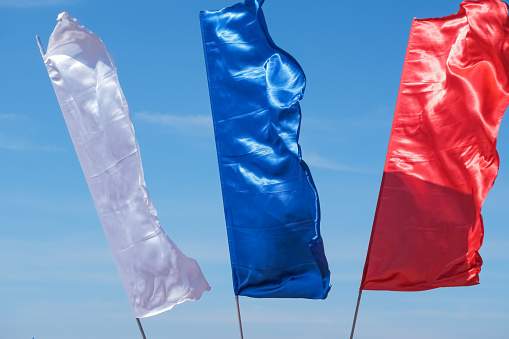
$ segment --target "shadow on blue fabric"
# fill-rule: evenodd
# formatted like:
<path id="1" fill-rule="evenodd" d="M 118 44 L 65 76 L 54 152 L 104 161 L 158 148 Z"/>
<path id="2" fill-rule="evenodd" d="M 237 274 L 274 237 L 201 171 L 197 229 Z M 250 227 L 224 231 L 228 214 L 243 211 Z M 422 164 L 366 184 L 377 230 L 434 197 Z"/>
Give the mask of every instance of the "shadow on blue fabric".
<path id="1" fill-rule="evenodd" d="M 299 103 L 303 96 L 306 80 L 302 69 L 295 59 L 275 45 L 268 33 L 260 0 L 247 0 L 231 7 L 216 11 L 204 11 L 200 13 L 200 18 L 221 183 L 235 294 L 259 298 L 294 298 L 325 299 L 330 289 L 330 275 L 320 232 L 320 211 L 318 195 L 308 167 L 302 160 L 298 141 L 301 115 Z"/>

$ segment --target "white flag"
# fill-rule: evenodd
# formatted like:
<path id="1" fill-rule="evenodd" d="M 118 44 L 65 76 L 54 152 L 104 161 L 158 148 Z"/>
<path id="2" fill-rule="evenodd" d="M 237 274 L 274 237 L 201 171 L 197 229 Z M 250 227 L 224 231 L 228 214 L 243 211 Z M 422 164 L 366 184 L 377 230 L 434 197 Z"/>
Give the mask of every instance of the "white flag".
<path id="1" fill-rule="evenodd" d="M 58 16 L 58 22 L 50 38 L 46 54 L 38 38 L 41 52 L 98 213 L 114 257 L 135 316 L 140 318 L 154 315 L 165 311 L 184 301 L 199 299 L 204 291 L 211 290 L 196 261 L 185 256 L 164 232 L 158 222 L 156 211 L 152 205 L 144 180 L 139 148 L 135 136 L 127 104 L 119 84 L 115 65 L 101 40 L 65 11 Z"/>

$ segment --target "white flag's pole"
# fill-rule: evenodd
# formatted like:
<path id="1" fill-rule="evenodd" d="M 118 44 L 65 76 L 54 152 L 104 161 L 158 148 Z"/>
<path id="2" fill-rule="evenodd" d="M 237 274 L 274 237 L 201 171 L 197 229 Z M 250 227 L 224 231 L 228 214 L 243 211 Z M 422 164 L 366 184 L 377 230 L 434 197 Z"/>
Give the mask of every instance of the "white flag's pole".
<path id="1" fill-rule="evenodd" d="M 243 339 L 243 333 L 241 317 L 239 304 L 239 300 L 237 294 L 235 297 L 236 301 L 238 317 L 239 327 L 240 331 L 240 335 L 241 339 Z"/>
<path id="2" fill-rule="evenodd" d="M 359 293 L 358 297 L 357 304 L 353 321 L 352 328 L 351 332 L 350 339 L 353 339 L 356 322 L 359 308 L 362 293 L 362 289 L 359 289 Z"/>
<path id="3" fill-rule="evenodd" d="M 137 323 L 143 339 L 146 339 L 146 337 L 142 326 L 139 318 L 136 318 Z"/>

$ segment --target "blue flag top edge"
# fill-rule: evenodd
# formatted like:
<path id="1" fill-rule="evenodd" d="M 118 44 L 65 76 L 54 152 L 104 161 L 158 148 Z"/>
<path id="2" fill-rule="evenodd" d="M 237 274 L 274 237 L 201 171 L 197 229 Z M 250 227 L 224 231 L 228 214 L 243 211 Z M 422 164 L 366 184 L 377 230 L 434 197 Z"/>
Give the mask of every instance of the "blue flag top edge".
<path id="1" fill-rule="evenodd" d="M 268 32 L 261 6 L 263 1 L 247 0 L 233 6 L 217 11 L 201 11 L 200 18 L 215 136 L 235 295 L 263 298 L 294 298 L 325 299 L 330 289 L 330 275 L 320 232 L 320 211 L 318 195 L 308 167 L 302 159 L 298 143 L 301 115 L 299 102 L 303 97 L 306 81 L 303 70 L 295 59 L 275 45 Z"/>

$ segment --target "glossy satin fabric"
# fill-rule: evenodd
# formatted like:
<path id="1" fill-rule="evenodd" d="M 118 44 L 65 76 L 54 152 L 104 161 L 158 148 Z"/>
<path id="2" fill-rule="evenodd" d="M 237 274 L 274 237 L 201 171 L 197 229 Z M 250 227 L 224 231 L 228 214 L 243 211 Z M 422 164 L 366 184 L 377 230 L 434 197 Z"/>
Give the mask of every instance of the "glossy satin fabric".
<path id="1" fill-rule="evenodd" d="M 234 291 L 236 295 L 264 298 L 300 298 L 325 299 L 329 290 L 329 272 L 319 228 L 320 216 L 318 196 L 308 166 L 302 161 L 298 139 L 301 113 L 299 103 L 305 89 L 305 76 L 298 63 L 288 54 L 275 46 L 267 31 L 260 1 L 248 0 L 222 10 L 201 12 L 200 17 L 222 190 L 233 277 Z"/>
<path id="2" fill-rule="evenodd" d="M 497 175 L 499 162 L 496 146 L 498 130 L 503 114 L 509 102 L 509 26 L 506 3 L 498 1 L 464 1 L 458 14 L 442 18 L 414 20 L 411 30 L 380 192 L 361 288 L 369 290 L 415 291 L 450 286 L 462 286 L 478 284 L 482 260 L 478 252 L 481 246 L 484 232 L 481 211 L 482 204 Z"/>
<path id="3" fill-rule="evenodd" d="M 141 318 L 161 313 L 184 301 L 199 299 L 204 291 L 210 289 L 196 261 L 185 256 L 162 230 L 145 185 L 139 149 L 135 136 L 127 104 L 119 84 L 115 66 L 101 40 L 66 12 L 58 16 L 58 23 L 49 40 L 48 53 L 44 53 L 41 45 L 41 52 L 91 193 L 135 316 Z"/>

